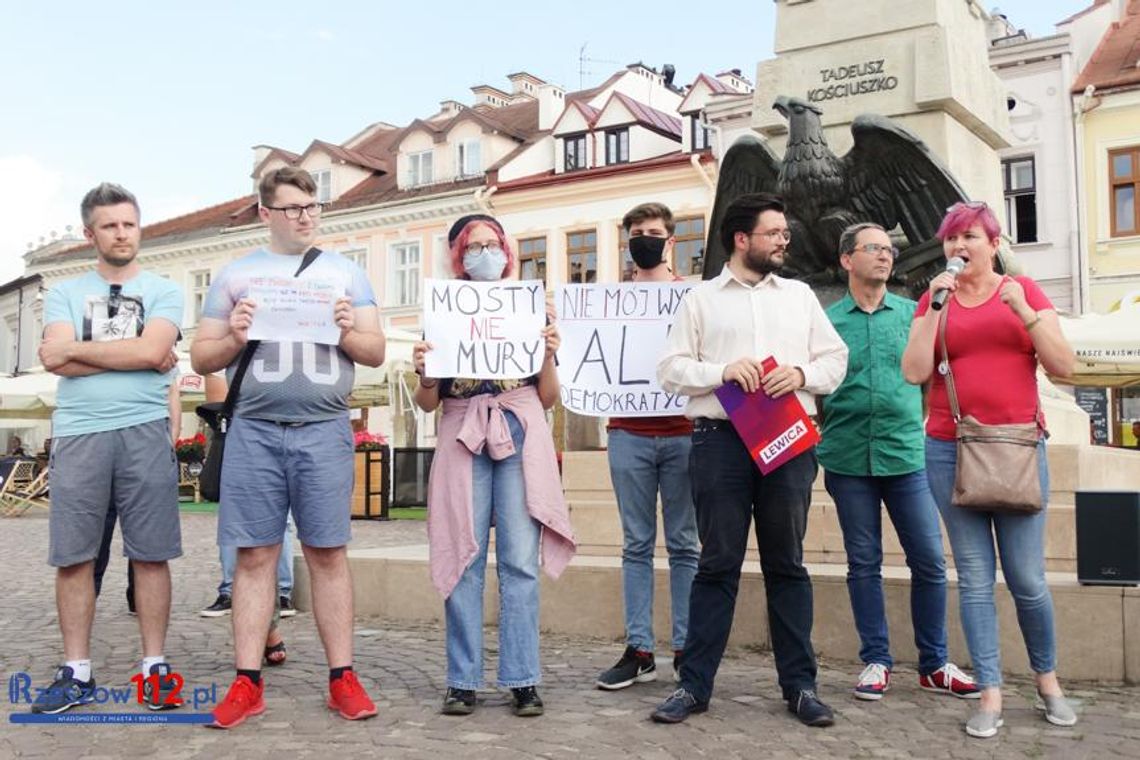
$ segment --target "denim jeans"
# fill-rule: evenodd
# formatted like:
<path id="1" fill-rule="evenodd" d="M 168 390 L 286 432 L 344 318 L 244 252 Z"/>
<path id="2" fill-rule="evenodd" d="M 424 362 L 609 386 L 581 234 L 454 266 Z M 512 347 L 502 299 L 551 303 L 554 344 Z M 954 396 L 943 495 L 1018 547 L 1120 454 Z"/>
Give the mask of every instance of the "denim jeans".
<path id="1" fill-rule="evenodd" d="M 490 527 L 494 522 L 500 599 L 498 685 L 510 688 L 534 685 L 540 682 L 539 645 L 539 561 L 540 525 L 532 519 L 526 507 L 522 465 L 523 429 L 514 414 L 504 410 L 516 450 L 515 454 L 495 462 L 486 452 L 472 457 L 473 517 L 475 537 L 480 549 L 445 602 L 447 666 L 447 686 L 461 689 L 478 690 L 483 684 L 483 617 L 484 586 Z"/>
<path id="2" fill-rule="evenodd" d="M 754 520 L 766 593 L 768 621 L 779 682 L 784 698 L 791 698 L 801 689 L 815 689 L 817 667 L 811 640 L 813 617 L 813 595 L 810 577 L 801 560 L 812 486 L 818 467 L 814 449 L 795 457 L 767 475 L 762 475 L 742 441 L 726 422 L 713 429 L 698 429 L 693 432 L 691 463 L 696 511 L 702 550 L 691 592 L 689 631 L 681 660 L 680 683 L 702 702 L 711 698 L 713 684 L 731 629 L 749 529 Z"/>
<path id="3" fill-rule="evenodd" d="M 953 506 L 951 502 L 955 477 L 956 442 L 926 438 L 927 473 L 932 493 L 942 514 L 953 552 L 958 576 L 960 612 L 977 684 L 981 688 L 998 686 L 1002 683 L 999 634 L 994 595 L 996 566 L 995 537 L 1005 581 L 1014 600 L 1020 629 L 1026 646 L 1031 667 L 1037 673 L 1052 672 L 1056 667 L 1054 621 L 1052 598 L 1045 578 L 1044 541 L 1046 510 L 1030 515 L 975 511 Z M 1047 499 L 1049 482 L 1045 444 L 1043 439 L 1038 445 L 1038 468 L 1042 495 Z"/>
<path id="4" fill-rule="evenodd" d="M 657 534 L 657 497 L 660 490 L 666 546 L 670 568 L 671 639 L 673 650 L 684 647 L 689 617 L 689 596 L 700 553 L 689 471 L 691 436 L 645 436 L 614 429 L 608 436 L 608 459 L 623 530 L 622 575 L 627 645 L 648 652 L 654 649 L 653 619 L 654 571 L 653 560 Z"/>
<path id="5" fill-rule="evenodd" d="M 925 675 L 942 667 L 947 662 L 946 601 L 946 573 L 938 511 L 929 488 L 926 471 L 918 471 L 896 476 L 851 476 L 825 472 L 825 485 L 836 504 L 848 562 L 847 584 L 857 631 L 861 640 L 860 659 L 867 664 L 876 663 L 892 667 L 881 572 L 882 560 L 882 510 L 880 504 L 884 504 L 901 543 L 911 575 L 911 615 L 915 644 L 919 654 L 919 673 Z"/>
<path id="6" fill-rule="evenodd" d="M 292 541 L 295 528 L 291 515 L 287 522 L 286 530 L 277 565 L 278 596 L 291 597 L 293 585 L 293 563 L 294 553 Z M 219 556 L 222 572 L 222 580 L 218 587 L 218 595 L 232 595 L 232 587 L 237 558 L 237 548 L 233 546 L 219 546 Z"/>

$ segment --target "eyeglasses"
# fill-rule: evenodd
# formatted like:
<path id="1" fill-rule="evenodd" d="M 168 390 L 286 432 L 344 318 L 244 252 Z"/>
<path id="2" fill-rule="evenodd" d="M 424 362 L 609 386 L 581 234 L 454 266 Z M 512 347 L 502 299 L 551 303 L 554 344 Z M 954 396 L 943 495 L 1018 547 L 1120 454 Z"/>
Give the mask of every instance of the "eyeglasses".
<path id="1" fill-rule="evenodd" d="M 893 259 L 897 259 L 900 254 L 900 249 L 894 246 L 876 243 L 866 243 L 861 246 L 857 246 L 851 250 L 856 251 L 863 251 L 873 256 L 877 255 L 881 252 L 886 252 L 890 254 Z"/>
<path id="2" fill-rule="evenodd" d="M 122 302 L 122 284 L 111 284 L 109 287 L 109 293 L 107 309 L 107 315 L 109 319 L 114 319 L 117 315 Z"/>
<path id="3" fill-rule="evenodd" d="M 946 208 L 947 213 L 952 212 L 960 208 L 964 208 L 975 211 L 989 208 L 987 203 L 983 201 L 960 201 Z"/>
<path id="4" fill-rule="evenodd" d="M 294 205 L 281 207 L 269 206 L 264 206 L 267 210 L 282 211 L 287 220 L 299 220 L 304 212 L 312 219 L 319 218 L 323 212 L 324 205 L 320 203 L 313 203 L 305 206 L 298 206 Z"/>
<path id="5" fill-rule="evenodd" d="M 770 242 L 775 243 L 780 241 L 787 242 L 791 240 L 792 234 L 790 229 L 775 229 L 764 232 L 755 232 L 747 233 L 749 237 L 758 235 L 767 238 Z"/>
<path id="6" fill-rule="evenodd" d="M 473 255 L 477 255 L 485 251 L 493 253 L 501 252 L 501 247 L 498 242 L 485 244 L 477 243 L 471 243 L 466 246 L 465 253 Z"/>

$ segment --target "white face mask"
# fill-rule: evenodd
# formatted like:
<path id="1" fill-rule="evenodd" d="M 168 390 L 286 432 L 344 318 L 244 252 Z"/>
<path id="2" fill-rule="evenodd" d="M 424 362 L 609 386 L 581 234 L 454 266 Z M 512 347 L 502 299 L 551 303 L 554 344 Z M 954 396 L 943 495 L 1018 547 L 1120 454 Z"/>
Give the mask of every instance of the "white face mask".
<path id="1" fill-rule="evenodd" d="M 497 280 L 502 276 L 507 262 L 507 256 L 502 250 L 496 247 L 485 247 L 477 252 L 468 252 L 464 254 L 463 261 L 464 270 L 472 280 L 481 281 Z"/>

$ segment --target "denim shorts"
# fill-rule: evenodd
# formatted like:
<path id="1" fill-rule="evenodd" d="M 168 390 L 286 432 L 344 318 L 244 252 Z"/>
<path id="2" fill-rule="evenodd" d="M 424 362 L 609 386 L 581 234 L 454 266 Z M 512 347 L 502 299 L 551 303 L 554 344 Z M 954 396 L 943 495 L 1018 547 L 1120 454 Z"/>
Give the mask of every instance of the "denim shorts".
<path id="1" fill-rule="evenodd" d="M 298 538 L 302 544 L 318 548 L 332 548 L 346 545 L 351 538 L 350 513 L 354 476 L 354 448 L 351 428 L 347 417 L 298 425 L 236 416 L 228 429 L 222 470 L 217 543 L 222 546 L 251 547 L 279 544 L 285 535 L 287 516 L 291 510 L 297 527 Z"/>

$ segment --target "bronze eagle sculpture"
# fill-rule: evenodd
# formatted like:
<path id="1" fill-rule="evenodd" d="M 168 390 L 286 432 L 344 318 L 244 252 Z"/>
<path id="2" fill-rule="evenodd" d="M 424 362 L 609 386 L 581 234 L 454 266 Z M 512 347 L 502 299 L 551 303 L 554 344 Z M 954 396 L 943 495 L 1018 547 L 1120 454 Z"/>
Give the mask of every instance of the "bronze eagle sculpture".
<path id="1" fill-rule="evenodd" d="M 786 217 L 792 233 L 783 274 L 819 286 L 842 282 L 845 276 L 839 265 L 838 241 L 844 228 L 855 223 L 872 221 L 886 228 L 902 251 L 894 269 L 896 284 L 916 298 L 945 263 L 935 234 L 948 207 L 968 198 L 954 177 L 919 138 L 887 117 L 871 114 L 859 115 L 850 125 L 855 145 L 841 158 L 829 149 L 820 121 L 821 110 L 803 99 L 778 96 L 772 106 L 788 120 L 788 140 L 783 160 L 765 142 L 751 135 L 741 136 L 727 151 L 722 160 L 706 246 L 705 280 L 716 277 L 731 254 L 719 241 L 719 228 L 729 202 L 746 193 L 769 192 L 782 196 L 787 205 Z"/>

